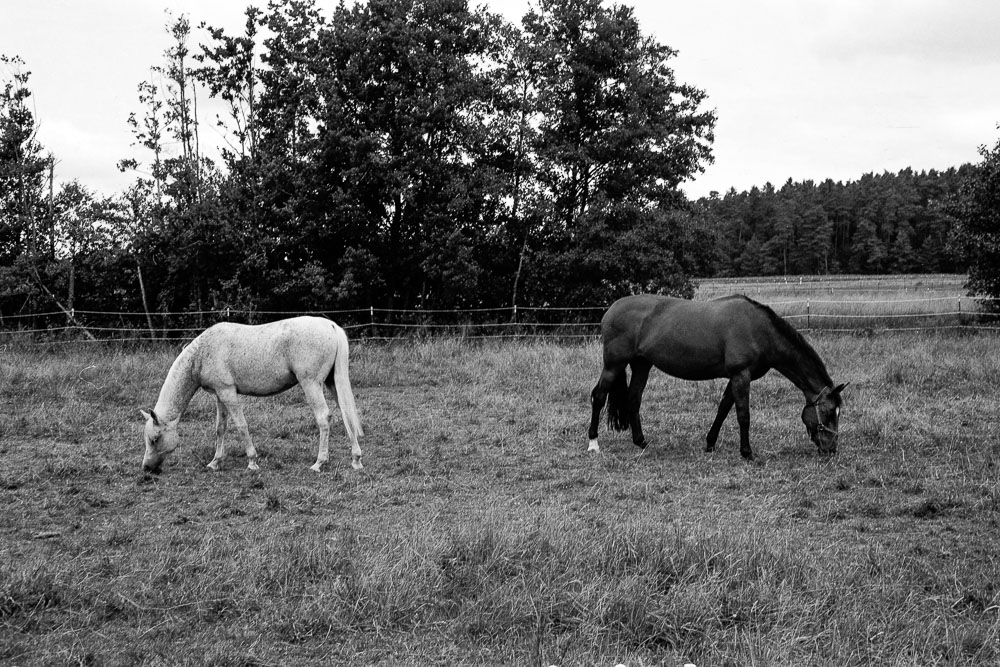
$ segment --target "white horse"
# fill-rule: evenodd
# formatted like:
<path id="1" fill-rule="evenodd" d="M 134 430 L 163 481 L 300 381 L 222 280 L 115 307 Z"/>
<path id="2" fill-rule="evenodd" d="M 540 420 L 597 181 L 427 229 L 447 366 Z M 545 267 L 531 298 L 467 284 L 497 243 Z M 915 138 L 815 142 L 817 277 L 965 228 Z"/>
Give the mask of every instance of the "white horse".
<path id="1" fill-rule="evenodd" d="M 336 324 L 325 318 L 302 316 L 254 326 L 231 323 L 219 323 L 209 328 L 184 347 L 171 366 L 152 411 L 140 411 L 145 420 L 143 470 L 158 473 L 164 457 L 178 445 L 177 426 L 188 404 L 199 388 L 214 394 L 217 400 L 215 456 L 207 467 L 218 471 L 226 455 L 224 444 L 227 417 L 231 417 L 245 444 L 249 470 L 258 470 L 257 453 L 251 440 L 238 395 L 270 396 L 300 385 L 313 412 L 319 431 L 319 454 L 312 470 L 319 472 L 328 458 L 329 422 L 330 412 L 323 391 L 324 383 L 335 393 L 352 451 L 352 468 L 361 469 L 362 452 L 357 439 L 363 434 L 348 373 L 349 348 L 346 333 Z"/>

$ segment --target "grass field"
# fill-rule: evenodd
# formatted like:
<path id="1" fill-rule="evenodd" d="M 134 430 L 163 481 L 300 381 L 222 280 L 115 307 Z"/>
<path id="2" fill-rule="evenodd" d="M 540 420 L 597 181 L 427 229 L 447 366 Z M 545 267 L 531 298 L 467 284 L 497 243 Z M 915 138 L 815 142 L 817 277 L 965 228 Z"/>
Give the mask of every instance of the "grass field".
<path id="1" fill-rule="evenodd" d="M 753 385 L 751 439 L 760 462 L 749 466 L 739 457 L 735 421 L 726 422 L 718 451 L 706 455 L 702 445 L 724 384 L 688 383 L 653 374 L 643 406 L 649 450 L 634 450 L 627 434 L 602 434 L 602 455 L 585 453 L 589 392 L 598 374 L 599 345 L 535 342 L 354 344 L 351 373 L 365 427 L 365 471 L 353 472 L 339 422 L 327 472 L 314 474 L 315 426 L 298 390 L 245 403 L 263 468 L 252 474 L 237 450 L 221 474 L 204 469 L 212 454 L 214 406 L 204 393 L 196 397 L 180 428 L 184 440 L 158 477 L 142 476 L 139 408 L 151 407 L 176 348 L 7 347 L 0 358 L 0 661 L 14 665 L 629 665 L 980 665 L 1000 662 L 1000 341 L 992 334 L 891 334 L 868 336 L 824 333 L 810 337 L 837 382 L 849 381 L 838 457 L 820 461 L 799 419 L 803 396 L 774 373 Z"/>

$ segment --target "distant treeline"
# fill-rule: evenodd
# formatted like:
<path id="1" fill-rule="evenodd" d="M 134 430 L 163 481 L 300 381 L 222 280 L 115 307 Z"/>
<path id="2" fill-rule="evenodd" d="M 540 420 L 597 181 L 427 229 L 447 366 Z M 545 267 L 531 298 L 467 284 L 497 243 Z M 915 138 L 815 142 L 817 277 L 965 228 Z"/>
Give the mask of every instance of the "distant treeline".
<path id="1" fill-rule="evenodd" d="M 898 173 L 868 174 L 853 182 L 787 182 L 777 190 L 770 184 L 742 192 L 731 190 L 723 196 L 713 195 L 698 201 L 693 208 L 698 225 L 712 232 L 713 250 L 700 260 L 699 272 L 706 277 L 817 274 L 958 273 L 967 271 L 967 259 L 951 239 L 956 220 L 953 211 L 963 183 L 976 167 L 967 165 L 942 171 L 903 170 Z"/>

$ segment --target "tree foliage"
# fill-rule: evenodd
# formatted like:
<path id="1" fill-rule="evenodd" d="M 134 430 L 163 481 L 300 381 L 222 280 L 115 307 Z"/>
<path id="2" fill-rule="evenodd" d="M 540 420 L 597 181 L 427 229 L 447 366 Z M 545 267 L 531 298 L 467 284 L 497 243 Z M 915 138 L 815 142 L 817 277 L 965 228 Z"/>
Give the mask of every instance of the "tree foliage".
<path id="1" fill-rule="evenodd" d="M 168 52 L 161 85 L 144 84 L 145 117 L 132 117 L 137 141 L 151 151 L 154 220 L 136 246 L 160 306 L 172 309 L 235 306 L 274 310 L 358 308 L 443 308 L 538 303 L 599 303 L 640 287 L 679 294 L 690 290 L 687 270 L 676 257 L 673 239 L 650 232 L 679 219 L 670 213 L 685 204 L 678 185 L 709 162 L 713 114 L 700 110 L 705 93 L 677 82 L 667 63 L 674 53 L 643 35 L 630 9 L 596 2 L 543 2 L 525 18 L 523 31 L 465 0 L 373 0 L 335 7 L 328 15 L 310 0 L 286 0 L 247 13 L 244 34 L 235 37 L 210 26 L 193 70 L 184 68 L 188 23 L 167 26 L 178 44 Z M 192 133 L 183 113 L 191 76 L 228 104 L 229 114 L 218 122 L 231 138 L 220 173 L 206 167 L 186 149 L 180 158 L 167 158 L 165 136 L 182 144 Z M 648 260 L 632 261 L 639 237 L 651 244 Z"/>
<path id="2" fill-rule="evenodd" d="M 953 241 L 969 256 L 969 288 L 972 294 L 1000 298 L 1000 139 L 991 149 L 984 145 L 980 147 L 981 161 L 963 183 L 960 195 L 953 204 L 951 209 L 958 221 Z"/>
<path id="3" fill-rule="evenodd" d="M 33 271 L 39 254 L 52 245 L 46 240 L 46 214 L 44 194 L 45 174 L 49 163 L 37 138 L 37 128 L 34 114 L 30 106 L 30 72 L 23 70 L 24 63 L 20 58 L 0 56 L 0 66 L 4 74 L 0 91 L 0 269 L 3 281 L 1 288 L 4 300 L 19 298 L 33 302 L 37 296 L 33 281 Z"/>
<path id="4" fill-rule="evenodd" d="M 898 173 L 868 174 L 853 182 L 786 182 L 779 190 L 771 186 L 709 197 L 696 202 L 700 217 L 713 231 L 717 253 L 703 276 L 830 274 L 843 273 L 863 274 L 958 272 L 966 270 L 965 254 L 948 242 L 957 222 L 950 203 L 958 194 L 972 169 L 971 165 L 940 171 L 917 172 L 907 168 Z"/>

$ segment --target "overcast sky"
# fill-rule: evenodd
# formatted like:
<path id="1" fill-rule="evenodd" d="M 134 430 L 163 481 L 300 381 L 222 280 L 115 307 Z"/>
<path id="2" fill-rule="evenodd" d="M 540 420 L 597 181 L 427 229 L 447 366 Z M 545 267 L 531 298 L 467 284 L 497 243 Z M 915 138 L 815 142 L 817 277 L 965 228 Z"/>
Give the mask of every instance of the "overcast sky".
<path id="1" fill-rule="evenodd" d="M 869 172 L 941 169 L 979 161 L 978 146 L 994 146 L 1000 133 L 1000 1 L 990 0 L 632 0 L 642 30 L 680 53 L 671 63 L 680 80 L 707 91 L 707 107 L 718 111 L 713 165 L 684 187 L 690 196 L 792 180 L 855 180 Z M 128 113 L 141 110 L 136 91 L 138 83 L 149 78 L 149 66 L 163 64 L 163 52 L 169 45 L 166 9 L 240 34 L 247 4 L 267 5 L 264 0 L 3 0 L 0 18 L 0 54 L 22 57 L 29 72 L 40 142 L 57 157 L 57 180 L 77 180 L 100 194 L 114 194 L 135 177 L 118 173 L 115 163 L 134 154 Z M 487 0 L 484 5 L 518 23 L 529 5 L 529 0 Z M 205 116 L 202 133 L 212 132 L 213 119 Z"/>

